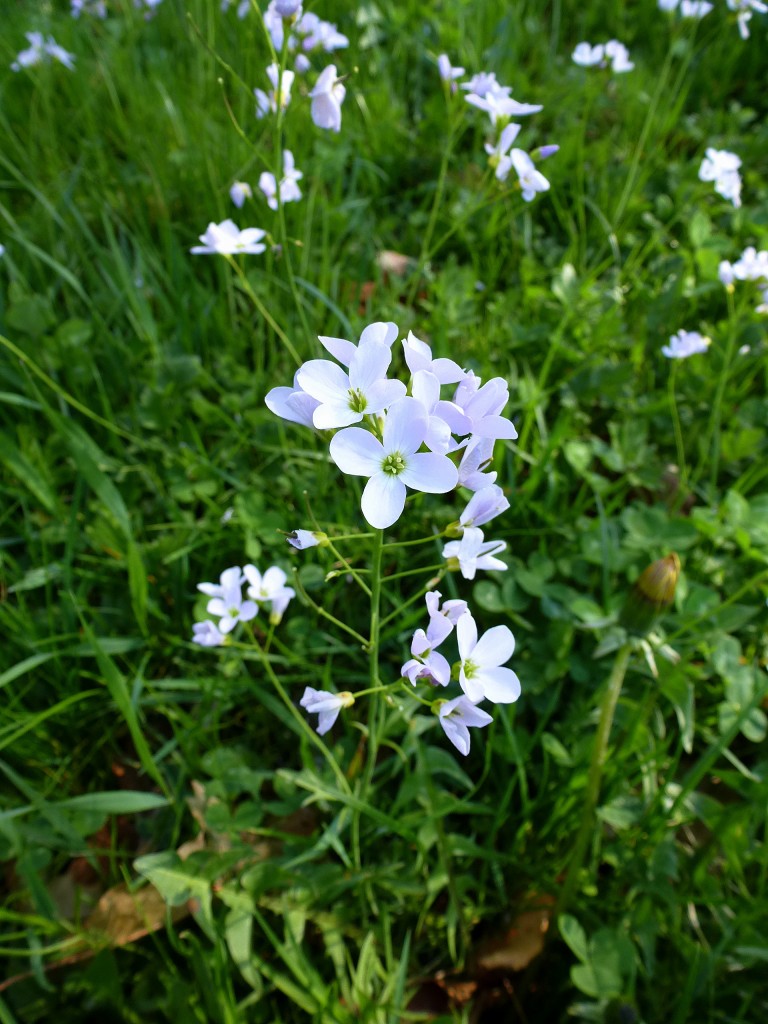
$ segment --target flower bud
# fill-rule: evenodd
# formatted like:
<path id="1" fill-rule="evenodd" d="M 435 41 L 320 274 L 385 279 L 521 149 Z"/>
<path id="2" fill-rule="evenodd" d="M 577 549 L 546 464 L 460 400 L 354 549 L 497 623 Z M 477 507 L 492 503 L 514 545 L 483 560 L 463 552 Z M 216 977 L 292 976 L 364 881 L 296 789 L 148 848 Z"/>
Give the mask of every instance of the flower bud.
<path id="1" fill-rule="evenodd" d="M 673 552 L 646 568 L 635 583 L 625 603 L 620 616 L 620 622 L 630 632 L 642 636 L 650 630 L 656 621 L 672 604 L 681 569 L 680 558 Z"/>

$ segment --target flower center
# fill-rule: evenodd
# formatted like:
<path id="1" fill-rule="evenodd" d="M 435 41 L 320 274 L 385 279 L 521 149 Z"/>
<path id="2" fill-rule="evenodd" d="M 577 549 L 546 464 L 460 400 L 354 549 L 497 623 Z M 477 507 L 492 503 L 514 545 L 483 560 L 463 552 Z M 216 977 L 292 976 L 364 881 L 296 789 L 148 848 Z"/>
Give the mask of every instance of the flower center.
<path id="1" fill-rule="evenodd" d="M 234 619 L 238 618 L 240 610 L 238 607 L 231 607 L 228 612 L 230 618 Z"/>
<path id="2" fill-rule="evenodd" d="M 364 413 L 367 407 L 367 398 L 361 389 L 354 389 L 350 388 L 348 392 L 349 403 L 349 407 L 353 412 L 361 414 Z"/>
<path id="3" fill-rule="evenodd" d="M 473 662 L 468 660 L 464 662 L 463 667 L 465 678 L 471 679 L 477 674 L 478 668 Z"/>
<path id="4" fill-rule="evenodd" d="M 382 469 L 385 474 L 396 476 L 403 472 L 406 467 L 406 462 L 404 457 L 398 452 L 393 452 L 386 456 L 382 464 Z"/>

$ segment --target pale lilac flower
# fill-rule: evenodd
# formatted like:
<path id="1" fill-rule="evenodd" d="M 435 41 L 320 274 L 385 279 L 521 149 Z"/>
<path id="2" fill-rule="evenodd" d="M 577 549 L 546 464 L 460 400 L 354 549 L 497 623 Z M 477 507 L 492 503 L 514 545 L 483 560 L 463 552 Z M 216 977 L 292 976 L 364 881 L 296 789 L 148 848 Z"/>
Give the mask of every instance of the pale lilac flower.
<path id="1" fill-rule="evenodd" d="M 462 755 L 466 756 L 470 749 L 470 741 L 469 728 L 477 727 L 481 728 L 486 726 L 492 721 L 492 717 L 484 711 L 480 709 L 466 696 L 461 696 L 452 700 L 440 703 L 438 710 L 438 717 L 440 724 L 449 740 Z"/>
<path id="2" fill-rule="evenodd" d="M 284 419 L 310 428 L 314 427 L 313 417 L 315 410 L 319 407 L 320 402 L 302 390 L 298 382 L 298 370 L 294 377 L 294 387 L 278 387 L 271 389 L 265 398 L 265 403 L 272 412 Z"/>
<path id="3" fill-rule="evenodd" d="M 349 44 L 349 39 L 338 31 L 337 27 L 332 23 L 318 19 L 317 24 L 310 30 L 306 31 L 302 44 L 303 49 L 308 52 L 316 49 L 320 49 L 327 53 L 346 48 Z M 306 14 L 297 28 L 300 32 L 305 30 Z"/>
<path id="4" fill-rule="evenodd" d="M 430 682 L 436 685 L 447 686 L 450 681 L 451 670 L 448 661 L 436 649 L 452 633 L 454 622 L 450 614 L 458 612 L 457 608 L 444 608 L 444 614 L 440 614 L 439 605 L 440 592 L 435 591 L 427 593 L 426 600 L 430 621 L 427 630 L 417 629 L 414 634 L 411 645 L 412 658 L 402 666 L 401 675 L 409 680 L 414 685 L 421 680 Z M 463 605 L 466 610 L 466 602 L 454 602 L 455 605 Z"/>
<path id="5" fill-rule="evenodd" d="M 244 581 L 245 578 L 239 566 L 233 566 L 223 571 L 220 576 L 220 580 L 218 584 L 206 582 L 197 585 L 197 589 L 209 597 L 222 597 L 236 587 L 240 587 Z"/>
<path id="6" fill-rule="evenodd" d="M 680 12 L 683 18 L 697 19 L 701 19 L 713 10 L 713 4 L 704 0 L 682 0 L 680 7 Z"/>
<path id="7" fill-rule="evenodd" d="M 290 150 L 284 150 L 283 155 L 283 176 L 279 184 L 279 201 L 283 204 L 300 200 L 303 196 L 297 183 L 303 176 L 303 173 L 295 168 L 294 158 Z M 278 188 L 274 175 L 268 172 L 262 172 L 259 181 L 259 187 L 267 199 L 268 205 L 274 210 L 278 210 Z"/>
<path id="8" fill-rule="evenodd" d="M 634 69 L 634 65 L 629 59 L 629 53 L 627 49 L 623 44 L 616 40 L 610 40 L 605 45 L 605 53 L 611 62 L 612 71 L 615 73 L 622 73 L 630 71 Z"/>
<path id="9" fill-rule="evenodd" d="M 520 103 L 508 96 L 490 92 L 483 96 L 472 93 L 468 93 L 465 98 L 468 103 L 488 113 L 491 122 L 494 126 L 500 122 L 503 122 L 514 116 L 526 116 L 543 110 L 542 105 Z"/>
<path id="10" fill-rule="evenodd" d="M 224 255 L 245 254 L 259 254 L 265 252 L 266 246 L 260 241 L 267 235 L 264 230 L 257 228 L 238 229 L 230 218 L 219 224 L 211 222 L 203 235 L 199 237 L 203 245 L 195 246 L 190 249 L 191 254 L 220 254 Z"/>
<path id="11" fill-rule="evenodd" d="M 468 418 L 471 426 L 469 432 L 474 436 L 513 440 L 517 438 L 517 431 L 509 419 L 500 415 L 501 411 L 506 404 L 509 396 L 507 383 L 502 377 L 493 378 L 477 389 L 472 391 L 472 382 L 468 375 L 459 385 L 454 396 L 454 401 Z"/>
<path id="12" fill-rule="evenodd" d="M 459 618 L 468 611 L 468 606 L 466 600 L 456 599 L 450 599 L 440 604 L 440 600 L 442 596 L 439 591 L 429 591 L 425 596 L 425 600 L 430 618 L 430 621 L 438 617 L 445 617 L 453 627 L 455 626 Z"/>
<path id="13" fill-rule="evenodd" d="M 299 704 L 311 714 L 319 714 L 319 719 L 317 729 L 318 735 L 323 735 L 328 732 L 335 722 L 341 709 L 351 707 L 354 703 L 354 695 L 348 691 L 343 691 L 337 694 L 326 691 L 319 691 L 307 686 Z"/>
<path id="14" fill-rule="evenodd" d="M 248 564 L 243 567 L 243 574 L 250 585 L 247 589 L 247 595 L 260 605 L 265 604 L 270 606 L 270 620 L 274 625 L 279 622 L 289 602 L 295 595 L 293 588 L 286 586 L 287 576 L 284 570 L 276 566 L 269 567 L 263 575 L 254 565 Z"/>
<path id="15" fill-rule="evenodd" d="M 496 168 L 496 177 L 501 180 L 505 180 L 510 165 L 506 164 L 507 173 L 504 173 L 502 163 L 507 156 L 510 148 L 521 130 L 521 126 L 515 122 L 511 122 L 504 127 L 496 144 L 485 143 L 485 150 L 489 157 L 489 163 L 492 168 Z"/>
<path id="16" fill-rule="evenodd" d="M 740 194 L 741 186 L 741 180 L 738 170 L 741 165 L 741 160 L 735 153 L 708 147 L 697 176 L 702 182 L 714 181 L 715 190 L 725 198 L 733 202 L 734 206 L 738 208 L 741 204 Z"/>
<path id="17" fill-rule="evenodd" d="M 768 9 L 768 6 L 760 0 L 727 0 L 727 4 L 729 9 L 737 12 L 737 19 L 739 31 L 742 38 L 746 40 L 749 36 L 748 23 L 751 19 L 753 12 L 765 13 Z"/>
<path id="18" fill-rule="evenodd" d="M 406 388 L 402 381 L 386 379 L 386 372 L 391 360 L 391 349 L 376 342 L 358 347 L 351 359 L 348 375 L 342 368 L 328 360 L 309 360 L 297 371 L 297 379 L 302 390 L 321 403 L 313 414 L 313 425 L 319 429 L 333 429 L 361 421 L 364 416 L 378 414 L 405 395 Z"/>
<path id="19" fill-rule="evenodd" d="M 374 322 L 364 328 L 360 336 L 358 345 L 345 339 L 327 336 L 319 336 L 318 339 L 326 350 L 343 365 L 349 367 L 351 360 L 358 348 L 371 343 L 376 343 L 384 345 L 391 349 L 398 336 L 399 331 L 397 325 L 393 322 Z"/>
<path id="20" fill-rule="evenodd" d="M 511 91 L 510 87 L 503 86 L 497 81 L 495 73 L 491 72 L 478 72 L 467 82 L 462 84 L 461 88 L 466 91 L 482 98 L 490 94 L 495 94 L 504 96 L 508 96 Z"/>
<path id="21" fill-rule="evenodd" d="M 258 607 L 253 601 L 243 600 L 242 593 L 243 574 L 238 566 L 224 571 L 221 575 L 219 585 L 206 583 L 198 584 L 198 589 L 204 593 L 213 595 L 207 606 L 208 613 L 219 618 L 218 628 L 222 634 L 229 634 L 239 622 L 248 622 L 258 614 Z"/>
<path id="22" fill-rule="evenodd" d="M 457 85 L 455 80 L 461 77 L 465 72 L 465 68 L 458 66 L 452 66 L 448 57 L 446 54 L 440 54 L 437 61 L 439 73 L 442 80 L 447 83 L 452 93 L 456 92 Z"/>
<path id="23" fill-rule="evenodd" d="M 448 542 L 443 549 L 443 557 L 449 562 L 449 568 L 458 567 L 463 577 L 470 580 L 475 578 L 477 570 L 490 571 L 502 571 L 507 569 L 507 565 L 494 556 L 506 550 L 506 541 L 485 541 L 483 531 L 476 527 L 466 527 L 460 540 Z"/>
<path id="24" fill-rule="evenodd" d="M 257 102 L 256 117 L 261 120 L 270 113 L 276 113 L 278 109 L 283 110 L 289 105 L 291 97 L 291 90 L 295 75 L 293 71 L 285 69 L 281 71 L 278 64 L 272 63 L 266 69 L 266 73 L 272 84 L 272 88 L 268 94 L 258 88 L 254 89 L 254 94 Z"/>
<path id="25" fill-rule="evenodd" d="M 676 9 L 680 0 L 658 0 L 658 8 L 663 11 L 668 12 Z"/>
<path id="26" fill-rule="evenodd" d="M 496 177 L 503 181 L 507 178 L 510 169 L 513 168 L 517 174 L 522 193 L 523 200 L 527 202 L 532 201 L 537 193 L 549 190 L 551 184 L 536 168 L 529 154 L 519 148 L 513 148 L 508 156 L 502 157 L 497 168 Z"/>
<path id="27" fill-rule="evenodd" d="M 105 0 L 71 0 L 71 16 L 76 19 L 85 14 L 102 19 L 107 18 L 107 12 Z"/>
<path id="28" fill-rule="evenodd" d="M 446 455 L 418 452 L 428 431 L 427 413 L 417 399 L 405 397 L 396 402 L 388 411 L 383 428 L 383 443 L 362 428 L 350 427 L 342 430 L 331 439 L 330 457 L 345 474 L 369 477 L 362 496 L 362 512 L 368 523 L 376 529 L 385 529 L 397 521 L 403 511 L 407 487 L 429 493 L 445 493 L 456 486 L 458 476 L 456 468 Z"/>
<path id="29" fill-rule="evenodd" d="M 462 527 L 466 528 L 482 526 L 504 512 L 511 506 L 499 485 L 490 485 L 475 492 L 462 513 L 459 520 Z"/>
<path id="30" fill-rule="evenodd" d="M 296 16 L 300 16 L 302 4 L 300 0 L 273 0 L 274 8 L 277 13 L 284 19 L 288 19 Z"/>
<path id="31" fill-rule="evenodd" d="M 220 646 L 224 644 L 226 637 L 213 622 L 209 620 L 204 621 L 193 624 L 193 635 L 192 642 L 204 647 L 211 647 Z"/>
<path id="32" fill-rule="evenodd" d="M 555 154 L 559 151 L 560 147 L 558 144 L 547 144 L 540 147 L 533 152 L 539 159 L 544 160 Z"/>
<path id="33" fill-rule="evenodd" d="M 478 640 L 477 624 L 471 614 L 467 613 L 457 623 L 457 634 L 461 665 L 459 683 L 467 696 L 474 704 L 485 698 L 494 703 L 512 703 L 520 697 L 521 688 L 518 678 L 512 670 L 502 667 L 514 653 L 515 641 L 511 630 L 505 625 L 493 626 Z"/>
<path id="34" fill-rule="evenodd" d="M 733 264 L 730 261 L 724 260 L 719 263 L 718 270 L 718 276 L 722 284 L 727 287 L 732 286 L 736 276 L 734 272 Z"/>
<path id="35" fill-rule="evenodd" d="M 751 245 L 744 250 L 741 257 L 733 266 L 733 274 L 737 279 L 755 281 L 764 280 L 768 281 L 768 251 L 764 250 L 758 251 Z"/>
<path id="36" fill-rule="evenodd" d="M 485 472 L 492 459 L 494 443 L 492 438 L 476 437 L 470 439 L 465 450 L 458 468 L 459 485 L 474 491 L 495 482 L 497 475 L 496 471 Z"/>
<path id="37" fill-rule="evenodd" d="M 711 339 L 702 335 L 696 331 L 689 332 L 684 330 L 680 330 L 670 338 L 668 345 L 662 347 L 661 351 L 667 358 L 676 359 L 684 359 L 696 354 L 705 353 L 711 343 Z"/>
<path id="38" fill-rule="evenodd" d="M 346 89 L 342 82 L 337 79 L 336 65 L 329 65 L 323 71 L 318 78 L 314 88 L 310 93 L 311 101 L 311 116 L 314 123 L 318 128 L 339 132 L 341 125 L 341 106 L 346 94 Z"/>
<path id="39" fill-rule="evenodd" d="M 229 194 L 232 201 L 238 208 L 242 208 L 247 198 L 252 198 L 253 193 L 250 184 L 239 181 L 235 181 L 230 188 Z"/>
<path id="40" fill-rule="evenodd" d="M 434 650 L 436 644 L 432 644 L 424 630 L 420 629 L 414 633 L 411 645 L 412 658 L 407 661 L 401 668 L 401 676 L 408 679 L 414 687 L 419 681 L 428 682 L 433 685 L 447 686 L 450 682 L 451 670 L 450 665 L 445 657 L 438 651 Z"/>
<path id="41" fill-rule="evenodd" d="M 327 535 L 321 531 L 310 531 L 303 529 L 298 529 L 288 534 L 287 539 L 289 544 L 297 550 L 303 550 L 317 546 L 325 546 L 328 542 Z"/>
<path id="42" fill-rule="evenodd" d="M 297 74 L 304 74 L 311 68 L 311 63 L 308 57 L 302 53 L 296 55 L 294 62 L 294 67 Z"/>
<path id="43" fill-rule="evenodd" d="M 4 245 L 0 244 L 0 258 L 4 256 L 6 249 Z"/>
<path id="44" fill-rule="evenodd" d="M 51 58 L 61 63 L 70 70 L 74 70 L 75 55 L 65 50 L 50 36 L 46 39 L 41 32 L 29 32 L 25 34 L 30 46 L 18 54 L 16 60 L 11 64 L 11 68 L 15 73 L 24 68 L 31 67 L 41 63 L 48 63 Z"/>
<path id="45" fill-rule="evenodd" d="M 578 44 L 572 54 L 572 60 L 580 66 L 589 67 L 597 66 L 602 67 L 606 67 L 605 54 L 605 48 L 604 44 L 597 44 L 593 46 L 588 42 L 585 41 Z"/>
<path id="46" fill-rule="evenodd" d="M 420 370 L 413 374 L 411 388 L 413 397 L 421 402 L 428 416 L 428 427 L 424 442 L 431 451 L 443 454 L 456 450 L 458 446 L 452 437 L 452 433 L 460 435 L 468 434 L 471 429 L 471 422 L 465 413 L 455 403 L 440 399 L 440 383 L 437 377 L 427 370 Z"/>
<path id="47" fill-rule="evenodd" d="M 416 337 L 410 330 L 407 338 L 402 341 L 403 351 L 406 363 L 412 374 L 416 374 L 419 370 L 426 370 L 433 374 L 441 384 L 459 383 L 464 377 L 466 372 L 454 361 L 447 358 L 439 358 L 433 359 L 430 346 Z"/>

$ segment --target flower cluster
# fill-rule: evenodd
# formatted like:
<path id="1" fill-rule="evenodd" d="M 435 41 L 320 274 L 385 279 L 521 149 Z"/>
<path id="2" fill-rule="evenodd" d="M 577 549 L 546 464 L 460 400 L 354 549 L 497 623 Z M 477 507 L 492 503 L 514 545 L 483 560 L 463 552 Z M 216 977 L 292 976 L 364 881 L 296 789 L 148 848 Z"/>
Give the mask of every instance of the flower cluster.
<path id="1" fill-rule="evenodd" d="M 577 45 L 572 55 L 572 60 L 580 66 L 606 68 L 610 66 L 611 71 L 615 73 L 624 73 L 633 70 L 634 65 L 629 59 L 629 53 L 626 47 L 617 40 L 613 39 L 604 44 L 591 45 L 587 42 L 582 42 Z"/>
<path id="2" fill-rule="evenodd" d="M 704 0 L 658 0 L 658 6 L 661 10 L 670 12 L 678 9 L 680 14 L 683 18 L 696 19 L 701 19 L 713 10 L 713 4 Z"/>
<path id="3" fill-rule="evenodd" d="M 459 87 L 465 92 L 465 102 L 488 113 L 494 133 L 493 138 L 485 146 L 490 165 L 498 181 L 505 182 L 512 170 L 516 173 L 523 198 L 526 202 L 532 201 L 536 194 L 548 190 L 551 185 L 536 167 L 530 154 L 522 149 L 512 147 L 522 126 L 509 118 L 529 115 L 543 110 L 542 105 L 521 103 L 511 97 L 511 87 L 500 84 L 494 72 L 479 72 Z M 447 55 L 443 54 L 438 57 L 438 71 L 450 93 L 456 93 L 458 81 L 465 73 L 465 68 L 452 66 Z M 539 148 L 535 153 L 540 160 L 557 153 L 559 146 L 552 145 Z"/>
<path id="4" fill-rule="evenodd" d="M 308 69 L 309 63 L 306 54 L 316 51 L 328 53 L 345 48 L 350 44 L 348 38 L 339 32 L 335 24 L 323 20 L 311 12 L 302 13 L 301 3 L 291 0 L 272 0 L 264 14 L 264 23 L 270 35 L 276 53 L 282 52 L 285 40 L 286 22 L 289 30 L 287 45 L 289 51 L 301 50 L 296 59 L 296 69 L 301 73 Z"/>
<path id="5" fill-rule="evenodd" d="M 737 12 L 737 21 L 739 32 L 742 38 L 746 40 L 750 36 L 748 25 L 754 12 L 763 13 L 768 12 L 768 6 L 761 0 L 727 0 L 728 9 Z"/>
<path id="6" fill-rule="evenodd" d="M 722 196 L 732 202 L 735 208 L 741 207 L 741 187 L 742 183 L 739 171 L 741 164 L 741 159 L 735 154 L 725 150 L 719 150 L 708 147 L 698 173 L 699 180 L 707 182 L 714 181 L 715 190 Z"/>
<path id="7" fill-rule="evenodd" d="M 447 687 L 453 678 L 457 678 L 464 695 L 450 700 L 434 702 L 433 708 L 447 736 L 462 754 L 468 754 L 470 747 L 469 727 L 484 727 L 492 721 L 492 716 L 476 707 L 483 699 L 495 703 L 511 703 L 517 700 L 521 691 L 519 680 L 514 672 L 504 666 L 514 652 L 514 636 L 505 625 L 493 627 L 478 639 L 477 625 L 465 601 L 453 600 L 442 603 L 440 591 L 431 591 L 426 594 L 429 623 L 427 630 L 417 629 L 411 643 L 411 658 L 402 666 L 401 673 L 414 687 L 419 683 Z M 459 657 L 452 671 L 447 659 L 438 649 L 453 632 L 455 627 Z"/>
<path id="8" fill-rule="evenodd" d="M 751 281 L 757 283 L 762 295 L 762 301 L 756 308 L 756 312 L 763 313 L 768 313 L 768 251 L 764 250 L 757 251 L 754 247 L 749 247 L 744 250 L 739 260 L 734 263 L 723 261 L 719 264 L 718 273 L 721 282 L 727 287 L 733 287 L 734 281 Z"/>
<path id="9" fill-rule="evenodd" d="M 49 63 L 53 60 L 62 64 L 70 70 L 74 70 L 75 55 L 63 49 L 51 36 L 45 37 L 41 32 L 29 32 L 25 34 L 30 46 L 18 54 L 16 60 L 11 64 L 11 68 L 14 72 L 43 63 Z"/>
<path id="10" fill-rule="evenodd" d="M 445 493 L 461 485 L 473 491 L 493 483 L 496 475 L 483 472 L 492 457 L 494 440 L 518 437 L 512 422 L 500 414 L 508 399 L 508 384 L 500 377 L 485 382 L 449 358 L 433 358 L 430 346 L 410 333 L 401 343 L 410 378 L 410 396 L 405 381 L 386 376 L 399 332 L 396 324 L 379 322 L 366 326 L 357 345 L 345 339 L 320 337 L 320 341 L 337 362 L 320 358 L 305 362 L 295 375 L 293 387 L 274 387 L 266 397 L 267 407 L 281 418 L 320 430 L 336 430 L 330 442 L 330 457 L 343 473 L 368 478 L 362 496 L 362 513 L 371 526 L 383 530 L 394 524 L 403 512 L 408 488 L 428 493 Z M 450 398 L 441 397 L 442 387 L 451 387 Z"/>
<path id="11" fill-rule="evenodd" d="M 696 354 L 700 354 L 706 352 L 711 343 L 711 338 L 703 336 L 697 331 L 686 331 L 681 329 L 669 339 L 669 344 L 661 348 L 663 355 L 671 359 L 684 359 Z"/>
<path id="12" fill-rule="evenodd" d="M 221 573 L 218 583 L 199 583 L 197 589 L 210 598 L 206 609 L 208 614 L 218 619 L 218 623 L 207 619 L 193 625 L 193 642 L 206 647 L 220 646 L 240 622 L 249 622 L 258 615 L 260 608 L 269 609 L 269 622 L 274 626 L 280 622 L 290 601 L 295 595 L 295 591 L 286 585 L 287 577 L 285 571 L 276 566 L 269 567 L 263 575 L 253 564 L 228 568 Z M 244 600 L 242 589 L 244 583 L 249 583 Z"/>
<path id="13" fill-rule="evenodd" d="M 284 150 L 282 155 L 283 161 L 283 174 L 278 184 L 272 172 L 262 172 L 259 179 L 259 188 L 266 198 L 268 206 L 274 210 L 278 210 L 278 199 L 280 204 L 299 201 L 303 196 L 297 182 L 304 176 L 302 172 L 296 169 L 292 151 Z"/>

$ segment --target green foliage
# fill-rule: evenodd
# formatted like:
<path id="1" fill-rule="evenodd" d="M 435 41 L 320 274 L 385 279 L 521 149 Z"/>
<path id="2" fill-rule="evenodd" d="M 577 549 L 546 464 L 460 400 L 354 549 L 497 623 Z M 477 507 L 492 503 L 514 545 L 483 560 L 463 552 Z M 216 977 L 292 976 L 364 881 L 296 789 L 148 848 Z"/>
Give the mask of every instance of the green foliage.
<path id="1" fill-rule="evenodd" d="M 616 713 L 589 860 L 571 904 L 526 974 L 515 976 L 506 1019 L 748 1023 L 766 1018 L 766 914 L 768 468 L 765 325 L 747 282 L 729 297 L 717 279 L 718 262 L 768 245 L 763 17 L 743 43 L 723 4 L 700 23 L 673 21 L 646 4 L 399 2 L 316 4 L 352 41 L 334 57 L 348 89 L 339 136 L 313 129 L 299 82 L 284 136 L 304 174 L 302 203 L 285 207 L 287 249 L 242 260 L 240 277 L 222 259 L 188 255 L 207 223 L 230 216 L 230 182 L 257 179 L 275 160 L 273 121 L 255 121 L 253 93 L 270 58 L 258 18 L 220 12 L 218 0 L 165 0 L 152 20 L 118 0 L 105 21 L 69 19 L 67 4 L 20 1 L 4 12 L 0 62 L 0 443 L 1 847 L 5 881 L 0 950 L 16 980 L 0 993 L 0 1021 L 280 1024 L 425 1019 L 414 1007 L 440 972 L 463 971 L 501 998 L 506 989 L 475 967 L 482 939 L 511 931 L 535 894 L 558 896 L 580 820 L 600 689 L 623 637 L 615 623 L 628 589 L 650 562 L 676 550 L 684 565 L 674 605 L 647 650 L 635 653 Z M 468 598 L 482 625 L 511 624 L 523 697 L 504 707 L 461 762 L 433 720 L 395 697 L 382 704 L 380 756 L 367 764 L 368 724 L 356 706 L 321 743 L 296 705 L 305 686 L 359 689 L 368 669 L 360 644 L 318 614 L 311 602 L 365 635 L 367 622 L 344 568 L 326 548 L 293 553 L 279 532 L 309 526 L 306 502 L 330 534 L 361 526 L 357 485 L 328 462 L 326 442 L 269 414 L 263 396 L 295 371 L 284 336 L 304 359 L 317 354 L 316 334 L 355 337 L 367 322 L 391 319 L 483 375 L 508 379 L 519 440 L 497 446 L 495 468 L 513 506 L 492 534 L 507 540 L 509 571 L 467 584 L 445 577 L 446 596 Z M 520 100 L 544 103 L 520 143 L 562 145 L 543 168 L 553 188 L 530 205 L 496 189 L 485 170 L 483 114 L 463 109 L 452 128 L 433 59 L 444 51 L 470 71 L 492 68 Z M 194 585 L 246 560 L 295 568 L 304 591 L 276 630 L 265 662 L 233 648 L 205 651 L 187 641 L 203 605 Z M 384 588 L 383 670 L 395 680 L 422 613 L 407 575 Z M 108 949 L 85 926 L 94 898 L 127 884 L 142 940 Z M 737 150 L 745 167 L 744 206 L 736 211 L 696 177 L 708 145 Z M 571 64 L 574 44 L 617 36 L 629 46 L 636 71 L 612 78 Z M 74 74 L 54 63 L 14 74 L 8 66 L 31 29 L 49 32 L 78 59 Z M 462 509 L 416 499 L 401 524 L 403 541 L 444 528 Z M 659 349 L 682 326 L 711 336 L 711 350 L 672 368 Z M 385 575 L 441 561 L 437 544 L 385 555 Z M 279 220 L 262 202 L 233 217 L 281 236 Z M 382 270 L 376 256 L 390 249 L 412 258 L 405 278 Z M 470 1019 L 459 998 L 433 1005 L 435 1021 Z M 151 885 L 169 909 L 148 921 Z"/>

